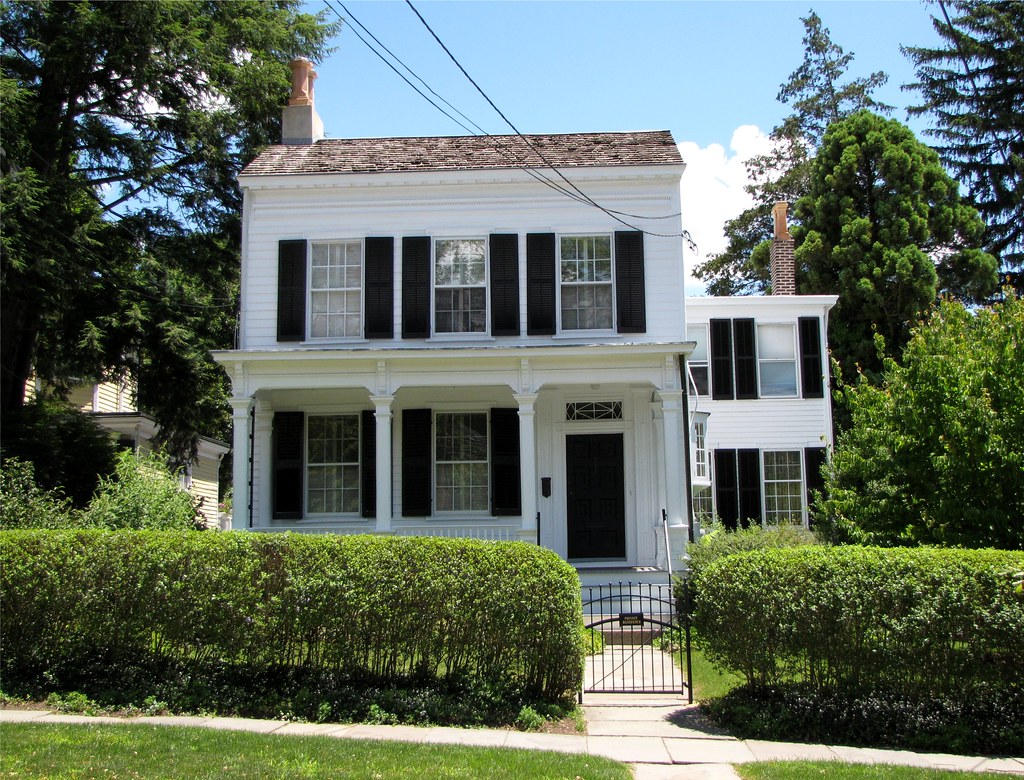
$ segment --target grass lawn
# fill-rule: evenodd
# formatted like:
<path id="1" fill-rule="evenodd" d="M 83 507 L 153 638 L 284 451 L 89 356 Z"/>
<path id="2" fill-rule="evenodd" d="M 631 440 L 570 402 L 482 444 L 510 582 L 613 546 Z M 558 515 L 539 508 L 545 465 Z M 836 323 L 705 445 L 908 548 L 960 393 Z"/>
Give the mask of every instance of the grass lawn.
<path id="1" fill-rule="evenodd" d="M 699 701 L 722 696 L 743 682 L 743 677 L 734 673 L 721 671 L 709 662 L 702 652 L 694 647 L 691 651 L 691 660 L 694 694 L 694 700 Z M 685 658 L 681 658 L 681 663 L 685 664 Z"/>
<path id="2" fill-rule="evenodd" d="M 826 761 L 824 762 L 769 762 L 736 765 L 734 769 L 745 780 L 803 780 L 823 778 L 830 780 L 961 780 L 966 775 L 971 773 L 911 767 L 883 765 L 860 765 Z"/>
<path id="3" fill-rule="evenodd" d="M 626 780 L 632 776 L 624 764 L 589 755 L 570 755 L 550 752 L 316 737 L 262 735 L 253 733 L 135 724 L 108 724 L 86 725 L 12 723 L 0 725 L 0 768 L 4 777 L 61 779 L 66 778 L 148 778 L 201 780 L 205 778 L 350 778 L 390 780 L 394 778 L 480 778 Z"/>

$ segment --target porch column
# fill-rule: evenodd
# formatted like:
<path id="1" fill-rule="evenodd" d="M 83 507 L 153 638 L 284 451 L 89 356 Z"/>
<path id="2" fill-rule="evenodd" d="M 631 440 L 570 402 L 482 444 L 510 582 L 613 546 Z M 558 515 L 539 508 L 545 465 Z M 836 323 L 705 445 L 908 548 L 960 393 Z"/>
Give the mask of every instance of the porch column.
<path id="1" fill-rule="evenodd" d="M 255 405 L 253 445 L 256 468 L 253 472 L 254 510 L 253 527 L 268 525 L 273 513 L 273 427 L 274 411 L 266 401 L 257 401 Z"/>
<path id="2" fill-rule="evenodd" d="M 513 399 L 518 403 L 520 459 L 520 483 L 522 518 L 520 536 L 523 541 L 537 543 L 537 473 L 536 454 L 535 405 L 538 394 L 516 394 Z"/>
<path id="3" fill-rule="evenodd" d="M 665 476 L 666 511 L 669 525 L 687 525 L 687 516 L 685 512 L 685 479 L 682 450 L 683 446 L 682 423 L 683 395 L 681 390 L 660 390 L 659 396 L 662 403 Z"/>
<path id="4" fill-rule="evenodd" d="M 232 409 L 233 435 L 233 497 L 232 530 L 243 530 L 248 528 L 250 498 L 249 493 L 250 427 L 250 410 L 253 399 L 232 397 L 230 401 Z"/>
<path id="5" fill-rule="evenodd" d="M 381 533 L 390 533 L 392 526 L 392 425 L 393 415 L 391 408 L 395 396 L 371 396 L 370 400 L 375 406 L 376 461 L 376 532 Z"/>

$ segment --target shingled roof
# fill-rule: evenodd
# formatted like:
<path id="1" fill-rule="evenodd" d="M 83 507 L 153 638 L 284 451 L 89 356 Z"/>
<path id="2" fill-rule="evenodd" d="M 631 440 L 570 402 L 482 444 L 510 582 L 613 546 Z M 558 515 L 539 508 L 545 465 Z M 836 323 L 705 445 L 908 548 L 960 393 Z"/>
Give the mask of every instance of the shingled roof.
<path id="1" fill-rule="evenodd" d="M 440 171 L 554 166 L 559 168 L 678 164 L 683 161 L 670 131 L 641 132 L 560 134 L 517 136 L 464 136 L 354 139 L 325 139 L 312 144 L 276 145 L 266 149 L 242 171 L 242 175 L 258 175 Z"/>

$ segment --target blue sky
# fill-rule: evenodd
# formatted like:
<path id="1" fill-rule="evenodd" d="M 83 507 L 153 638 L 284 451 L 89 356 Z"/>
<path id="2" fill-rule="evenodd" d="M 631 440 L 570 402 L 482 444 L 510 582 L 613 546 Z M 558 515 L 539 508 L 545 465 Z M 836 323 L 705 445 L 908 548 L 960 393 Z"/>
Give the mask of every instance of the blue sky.
<path id="1" fill-rule="evenodd" d="M 683 178 L 684 225 L 696 238 L 700 254 L 687 253 L 688 270 L 708 253 L 722 249 L 721 225 L 745 207 L 743 158 L 764 150 L 768 133 L 789 111 L 775 99 L 780 86 L 802 61 L 803 16 L 816 10 L 836 43 L 855 55 L 850 74 L 858 77 L 880 69 L 889 74 L 890 83 L 875 96 L 896 107 L 893 117 L 908 122 L 905 109 L 917 96 L 900 88 L 915 78 L 899 45 L 933 45 L 937 40 L 929 18 L 938 7 L 913 0 L 861 0 L 857 2 L 780 2 L 773 0 L 618 2 L 525 0 L 451 2 L 412 0 L 420 12 L 477 83 L 520 131 L 527 133 L 670 129 L 689 167 Z M 357 19 L 435 91 L 488 133 L 512 132 L 459 71 L 405 2 L 344 0 L 352 20 L 334 41 L 336 49 L 318 68 L 315 99 L 328 137 L 463 135 L 467 131 L 432 107 L 356 38 Z M 307 11 L 325 9 L 322 0 L 308 0 Z M 926 125 L 922 120 L 910 120 L 909 124 L 920 136 Z M 700 293 L 700 283 L 690 282 L 690 293 Z M 344 17 L 348 15 L 336 0 L 330 2 Z"/>

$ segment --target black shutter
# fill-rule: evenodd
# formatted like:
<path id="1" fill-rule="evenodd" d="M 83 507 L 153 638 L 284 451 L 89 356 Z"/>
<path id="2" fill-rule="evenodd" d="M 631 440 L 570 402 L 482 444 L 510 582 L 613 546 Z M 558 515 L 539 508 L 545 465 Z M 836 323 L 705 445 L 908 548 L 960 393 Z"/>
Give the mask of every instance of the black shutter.
<path id="1" fill-rule="evenodd" d="M 307 244 L 305 240 L 279 240 L 278 285 L 277 339 L 279 342 L 300 341 L 305 340 L 305 328 Z"/>
<path id="2" fill-rule="evenodd" d="M 826 449 L 822 447 L 809 447 L 804 449 L 805 477 L 805 482 L 807 493 L 807 505 L 809 510 L 813 500 L 813 494 L 816 490 L 824 495 L 825 485 L 822 469 L 826 461 Z M 810 518 L 810 511 L 807 516 Z"/>
<path id="3" fill-rule="evenodd" d="M 431 460 L 432 445 L 431 436 L 431 409 L 410 409 L 402 411 L 402 515 L 406 517 L 425 517 L 431 514 L 432 479 L 431 474 L 432 467 Z"/>
<path id="4" fill-rule="evenodd" d="M 362 410 L 361 415 L 361 440 L 360 463 L 361 497 L 361 517 L 370 518 L 376 517 L 376 420 L 374 410 Z"/>
<path id="5" fill-rule="evenodd" d="M 621 231 L 615 233 L 615 274 L 617 317 L 617 329 L 619 333 L 642 333 L 646 332 L 644 254 L 643 233 L 639 231 Z"/>
<path id="6" fill-rule="evenodd" d="M 430 334 L 430 294 L 431 254 L 429 237 L 404 237 L 402 243 L 402 338 L 427 338 Z"/>
<path id="7" fill-rule="evenodd" d="M 758 397 L 756 339 L 755 323 L 753 319 L 734 319 L 733 324 L 733 339 L 735 374 L 735 399 L 754 399 Z"/>
<path id="8" fill-rule="evenodd" d="M 716 400 L 729 400 L 734 399 L 732 343 L 732 328 L 731 321 L 727 319 L 710 319 L 709 342 L 711 365 L 711 380 L 712 398 Z"/>
<path id="9" fill-rule="evenodd" d="M 742 449 L 737 451 L 737 464 L 740 523 L 746 528 L 751 521 L 756 524 L 761 524 L 761 492 L 760 455 L 758 449 Z"/>
<path id="10" fill-rule="evenodd" d="M 491 410 L 490 424 L 491 444 L 492 512 L 493 516 L 517 516 L 522 514 L 519 433 L 519 418 L 517 409 L 495 408 Z"/>
<path id="11" fill-rule="evenodd" d="M 739 501 L 737 477 L 736 451 L 729 449 L 715 449 L 714 454 L 714 478 L 716 513 L 726 528 L 733 529 L 737 528 L 739 517 Z"/>
<path id="12" fill-rule="evenodd" d="M 491 332 L 492 336 L 518 336 L 520 332 L 519 309 L 519 277 L 518 234 L 491 234 L 490 239 L 490 263 Z"/>
<path id="13" fill-rule="evenodd" d="M 555 304 L 556 298 L 556 271 L 555 234 L 527 234 L 527 335 L 553 335 L 556 331 Z"/>
<path id="14" fill-rule="evenodd" d="M 276 412 L 273 417 L 272 428 L 273 479 L 272 488 L 272 518 L 277 519 L 301 519 L 303 515 L 304 412 Z"/>
<path id="15" fill-rule="evenodd" d="M 804 398 L 822 398 L 824 393 L 823 372 L 823 366 L 820 335 L 820 319 L 816 317 L 799 317 L 799 337 L 802 387 L 802 394 Z"/>
<path id="16" fill-rule="evenodd" d="M 390 237 L 367 237 L 365 241 L 365 338 L 370 339 L 389 339 L 394 337 L 394 239 Z"/>

